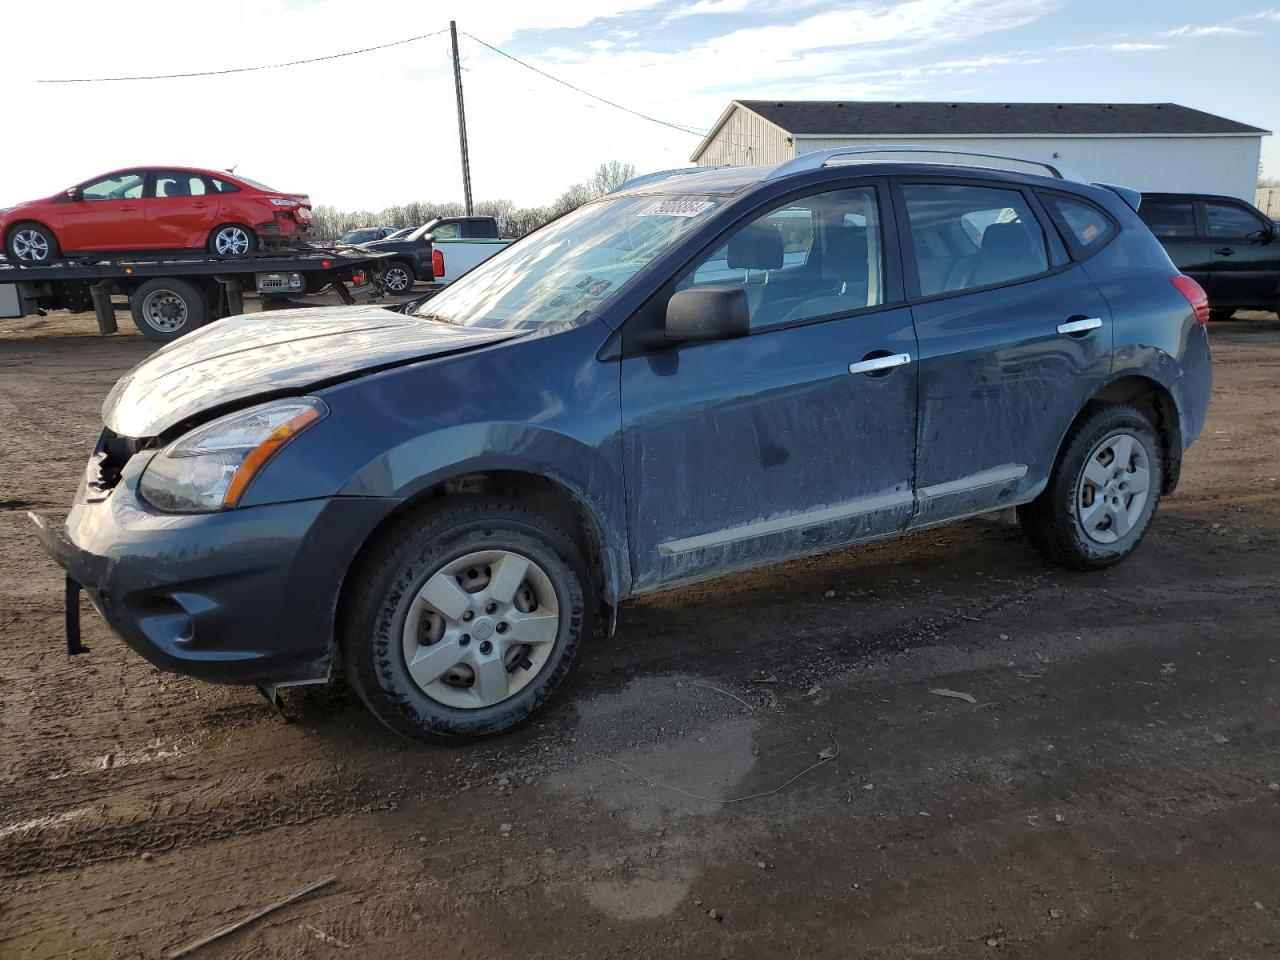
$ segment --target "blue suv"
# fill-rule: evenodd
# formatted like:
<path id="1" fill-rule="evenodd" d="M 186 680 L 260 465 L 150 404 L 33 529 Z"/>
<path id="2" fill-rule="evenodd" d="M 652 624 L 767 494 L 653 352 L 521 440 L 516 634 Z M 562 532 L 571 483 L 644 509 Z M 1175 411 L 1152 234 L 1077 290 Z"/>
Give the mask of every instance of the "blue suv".
<path id="1" fill-rule="evenodd" d="M 35 517 L 40 538 L 67 572 L 67 642 L 79 647 L 79 589 L 130 645 L 158 666 L 214 681 L 275 688 L 344 676 L 383 723 L 409 737 L 456 739 L 502 732 L 539 711 L 565 679 L 580 645 L 612 627 L 621 600 L 678 585 L 1016 506 L 1027 536 L 1049 561 L 1077 569 L 1105 569 L 1135 549 L 1205 420 L 1211 382 L 1205 293 L 1177 270 L 1137 214 L 1137 194 L 1062 176 L 1012 172 L 978 155 L 935 164 L 850 149 L 805 155 L 778 166 L 671 171 L 638 179 L 515 243 L 439 294 L 396 311 L 375 306 L 301 310 L 224 319 L 163 348 L 117 383 L 104 405 L 105 427 L 65 526 Z"/>

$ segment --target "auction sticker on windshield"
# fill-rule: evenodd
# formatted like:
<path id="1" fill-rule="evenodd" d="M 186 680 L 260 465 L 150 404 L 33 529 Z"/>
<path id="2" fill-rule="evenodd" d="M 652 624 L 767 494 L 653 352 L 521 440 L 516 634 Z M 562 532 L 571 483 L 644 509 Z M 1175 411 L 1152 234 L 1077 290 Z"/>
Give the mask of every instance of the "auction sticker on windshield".
<path id="1" fill-rule="evenodd" d="M 637 212 L 636 216 L 659 216 L 696 217 L 715 205 L 714 201 L 704 201 L 684 199 L 669 199 L 656 202 Z"/>

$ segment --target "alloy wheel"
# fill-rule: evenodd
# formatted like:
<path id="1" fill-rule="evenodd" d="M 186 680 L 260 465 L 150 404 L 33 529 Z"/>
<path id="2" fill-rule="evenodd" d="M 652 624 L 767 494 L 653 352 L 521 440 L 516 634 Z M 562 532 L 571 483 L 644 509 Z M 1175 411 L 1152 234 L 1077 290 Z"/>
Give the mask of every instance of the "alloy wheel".
<path id="1" fill-rule="evenodd" d="M 250 245 L 250 239 L 248 233 L 243 228 L 231 226 L 220 229 L 214 237 L 214 247 L 217 254 L 221 256 L 240 256 L 248 252 Z"/>
<path id="2" fill-rule="evenodd" d="M 48 258 L 50 253 L 50 246 L 48 240 L 43 233 L 38 230 L 27 228 L 14 234 L 12 242 L 12 251 L 20 262 L 37 263 L 42 262 Z"/>
<path id="3" fill-rule="evenodd" d="M 402 292 L 411 286 L 412 280 L 407 269 L 402 266 L 390 266 L 383 273 L 383 282 L 389 291 L 397 293 Z"/>
<path id="4" fill-rule="evenodd" d="M 1080 524 L 1088 537 L 1098 543 L 1112 544 L 1126 536 L 1141 519 L 1150 494 L 1150 466 L 1145 446 L 1133 435 L 1122 432 L 1111 435 L 1100 442 L 1089 455 L 1077 484 L 1075 507 Z"/>
<path id="5" fill-rule="evenodd" d="M 403 627 L 402 648 L 407 670 L 417 686 L 431 699 L 452 708 L 471 709 L 493 706 L 516 695 L 536 677 L 549 658 L 560 630 L 559 602 L 553 584 L 544 570 L 530 558 L 507 550 L 488 550 L 470 553 L 446 563 L 426 580 L 412 601 Z"/>

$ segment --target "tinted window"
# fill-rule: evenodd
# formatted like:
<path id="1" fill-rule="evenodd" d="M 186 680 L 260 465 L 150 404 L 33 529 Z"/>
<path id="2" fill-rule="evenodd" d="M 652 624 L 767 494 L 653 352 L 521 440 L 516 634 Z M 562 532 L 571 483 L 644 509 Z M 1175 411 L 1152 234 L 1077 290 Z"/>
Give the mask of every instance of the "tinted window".
<path id="1" fill-rule="evenodd" d="M 742 286 L 746 290 L 752 329 L 866 308 L 883 302 L 883 271 L 878 207 L 874 188 L 864 187 L 827 192 L 795 201 L 767 213 L 735 231 L 724 244 L 701 262 L 678 284 L 678 289 L 707 284 Z"/>
<path id="2" fill-rule="evenodd" d="M 1256 232 L 1264 229 L 1264 224 L 1255 216 L 1242 208 L 1232 205 L 1206 201 L 1204 206 L 1208 222 L 1210 236 L 1220 238 L 1246 238 Z"/>
<path id="3" fill-rule="evenodd" d="M 1019 191 L 973 186 L 932 184 L 905 184 L 903 188 L 919 274 L 922 295 L 927 296 L 1022 279 L 1045 272 L 1049 265 L 1044 231 Z"/>
<path id="4" fill-rule="evenodd" d="M 1102 243 L 1115 229 L 1114 224 L 1102 211 L 1087 202 L 1058 196 L 1045 196 L 1045 200 L 1050 207 L 1055 210 L 1073 237 L 1077 245 L 1084 248 L 1092 248 Z"/>
<path id="5" fill-rule="evenodd" d="M 1139 216 L 1157 237 L 1168 238 L 1188 238 L 1195 237 L 1197 233 L 1193 208 L 1191 201 L 1153 200 L 1143 200 L 1140 205 Z"/>
<path id="6" fill-rule="evenodd" d="M 239 192 L 239 188 L 233 184 L 217 179 L 211 179 L 210 182 L 214 192 L 223 193 L 230 193 Z"/>
<path id="7" fill-rule="evenodd" d="M 125 173 L 112 176 L 85 186 L 81 188 L 81 199 L 89 201 L 119 199 L 137 199 L 142 197 L 145 179 L 142 173 Z"/>
<path id="8" fill-rule="evenodd" d="M 162 171 L 155 174 L 154 196 L 159 198 L 201 196 L 207 192 L 206 182 L 202 176 L 195 174 L 183 172 L 170 172 Z"/>

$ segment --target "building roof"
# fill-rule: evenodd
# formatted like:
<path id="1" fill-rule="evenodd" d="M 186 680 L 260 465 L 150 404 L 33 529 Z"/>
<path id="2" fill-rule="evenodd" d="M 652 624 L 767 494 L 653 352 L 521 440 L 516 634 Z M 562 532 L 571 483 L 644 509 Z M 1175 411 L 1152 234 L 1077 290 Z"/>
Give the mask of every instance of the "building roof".
<path id="1" fill-rule="evenodd" d="M 1268 134 L 1267 130 L 1173 103 L 1018 103 L 735 100 L 739 103 L 792 135 L 907 136 L 965 135 L 1044 136 L 1081 135 L 1217 135 Z"/>

